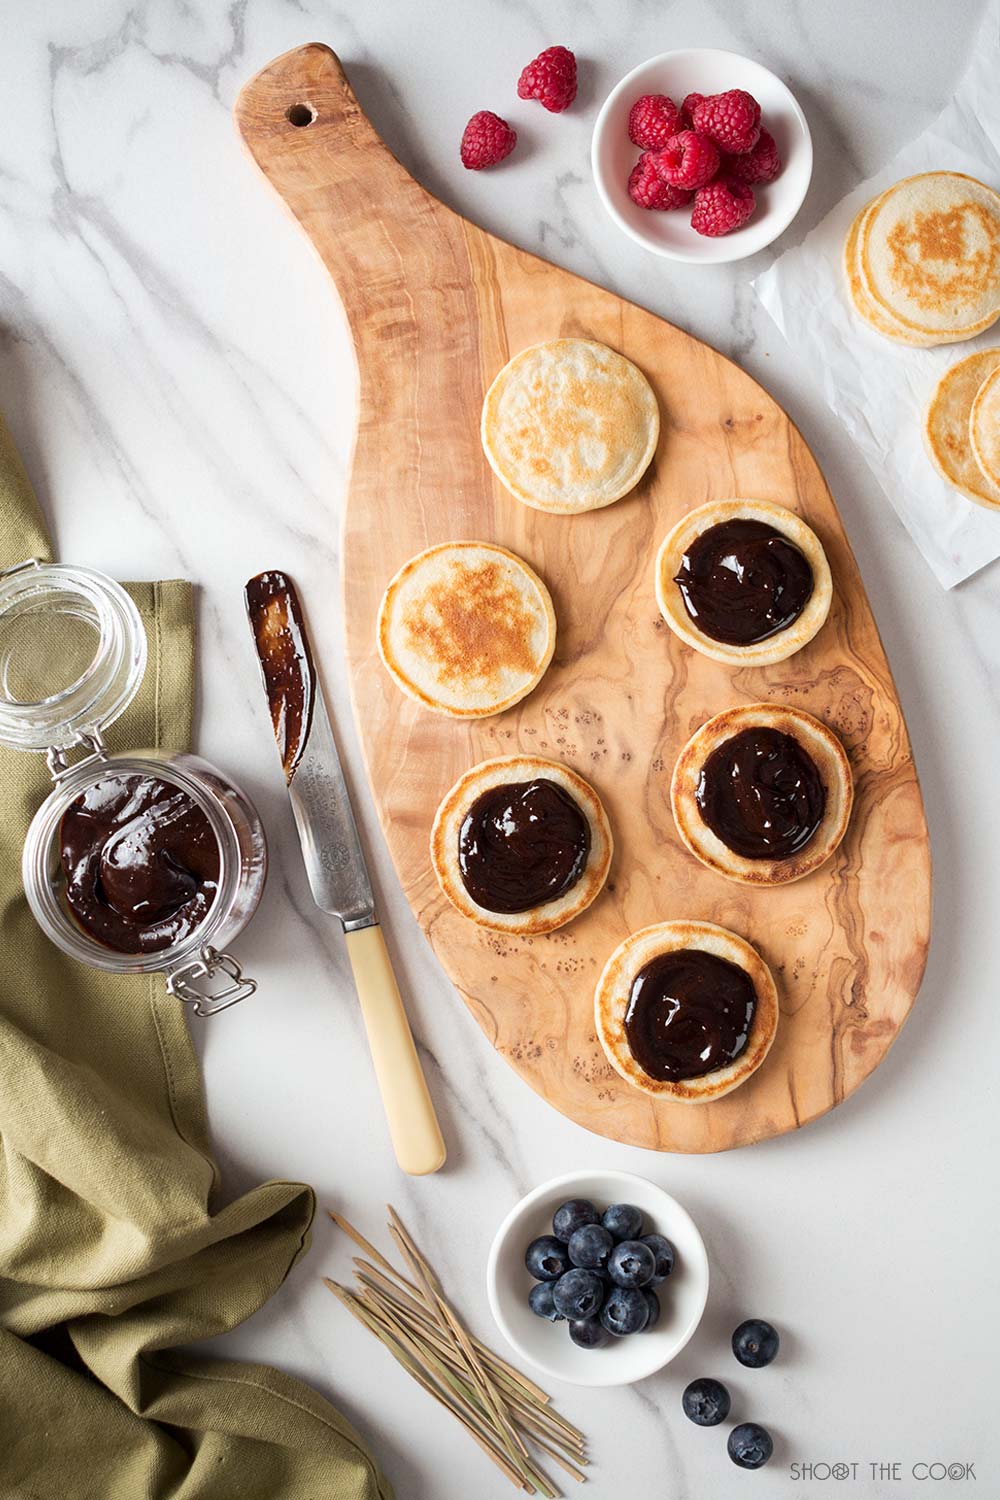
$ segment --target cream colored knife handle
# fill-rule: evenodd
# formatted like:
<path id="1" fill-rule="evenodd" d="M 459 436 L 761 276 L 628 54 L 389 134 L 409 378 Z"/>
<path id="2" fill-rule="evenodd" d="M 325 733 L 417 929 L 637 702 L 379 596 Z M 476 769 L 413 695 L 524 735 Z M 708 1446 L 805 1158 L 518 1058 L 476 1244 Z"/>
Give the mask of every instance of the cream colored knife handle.
<path id="1" fill-rule="evenodd" d="M 419 1176 L 437 1171 L 445 1161 L 446 1149 L 426 1084 L 380 926 L 376 924 L 345 935 L 373 1061 L 397 1162 L 406 1173 Z"/>

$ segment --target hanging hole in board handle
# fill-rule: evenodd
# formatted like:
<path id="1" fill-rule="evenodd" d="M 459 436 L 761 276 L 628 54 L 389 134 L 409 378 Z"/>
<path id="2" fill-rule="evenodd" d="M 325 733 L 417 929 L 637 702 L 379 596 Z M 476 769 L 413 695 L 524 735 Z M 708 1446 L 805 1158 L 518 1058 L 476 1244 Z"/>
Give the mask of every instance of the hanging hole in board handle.
<path id="1" fill-rule="evenodd" d="M 299 128 L 309 126 L 316 118 L 316 112 L 311 104 L 301 102 L 290 105 L 285 112 L 285 118 L 294 126 Z"/>

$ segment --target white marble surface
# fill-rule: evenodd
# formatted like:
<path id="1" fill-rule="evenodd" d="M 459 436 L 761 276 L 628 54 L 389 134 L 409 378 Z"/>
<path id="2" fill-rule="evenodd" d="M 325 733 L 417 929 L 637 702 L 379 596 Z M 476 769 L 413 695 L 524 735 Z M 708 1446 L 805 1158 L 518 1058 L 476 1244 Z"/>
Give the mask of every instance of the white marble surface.
<path id="1" fill-rule="evenodd" d="M 764 258 L 716 270 L 664 265 L 625 240 L 603 216 L 588 175 L 588 137 L 599 100 L 633 63 L 668 47 L 707 43 L 752 53 L 787 77 L 807 110 L 818 151 L 815 182 L 789 243 L 936 113 L 962 70 L 981 7 L 928 0 L 698 3 L 465 0 L 465 4 L 304 0 L 53 0 L 34 6 L 3 0 L 0 66 L 0 397 L 55 528 L 60 555 L 128 577 L 190 576 L 201 586 L 201 750 L 242 778 L 261 808 L 274 847 L 274 879 L 240 951 L 261 981 L 261 996 L 203 1031 L 212 1121 L 230 1195 L 267 1174 L 303 1178 L 371 1230 L 387 1198 L 397 1204 L 479 1330 L 491 1334 L 482 1288 L 486 1252 L 499 1216 L 530 1185 L 575 1165 L 619 1165 L 656 1178 L 689 1205 L 708 1241 L 715 1280 L 704 1328 L 675 1367 L 629 1391 L 557 1391 L 562 1408 L 593 1436 L 592 1495 L 729 1500 L 744 1484 L 765 1495 L 921 1496 L 964 1487 L 913 1480 L 918 1461 L 975 1462 L 978 1495 L 1000 1494 L 1000 1469 L 988 1423 L 997 1311 L 995 1174 L 997 982 L 993 940 L 1000 893 L 995 772 L 1000 730 L 1000 574 L 995 566 L 949 594 L 939 588 L 810 383 L 808 368 L 784 347 L 747 287 Z M 798 1135 L 718 1158 L 658 1157 L 593 1137 L 549 1110 L 494 1054 L 442 976 L 400 897 L 366 799 L 345 692 L 338 607 L 338 517 L 352 418 L 351 361 L 323 274 L 242 155 L 229 118 L 237 87 L 272 55 L 314 38 L 334 45 L 387 141 L 432 189 L 479 222 L 680 322 L 739 359 L 784 402 L 814 447 L 841 506 L 899 682 L 925 790 L 936 862 L 936 932 L 922 998 L 888 1061 L 852 1101 Z M 350 760 L 396 952 L 451 1152 L 448 1168 L 432 1180 L 403 1181 L 390 1159 L 338 931 L 311 907 L 242 615 L 240 586 L 265 565 L 287 567 L 304 588 Z M 509 1492 L 478 1451 L 341 1311 L 317 1281 L 347 1258 L 321 1221 L 311 1254 L 268 1307 L 225 1342 L 234 1353 L 278 1362 L 329 1393 L 371 1439 L 405 1500 L 466 1500 Z M 778 1445 L 766 1478 L 743 1478 L 728 1463 L 721 1434 L 696 1431 L 678 1413 L 682 1384 L 704 1371 L 730 1377 L 739 1413 L 772 1426 Z M 513 97 L 521 63 L 556 40 L 583 59 L 580 103 L 559 119 Z M 462 124 L 480 106 L 507 112 L 523 134 L 523 150 L 502 174 L 464 174 L 456 158 Z M 725 1335 L 747 1314 L 771 1316 L 785 1339 L 780 1363 L 760 1374 L 737 1372 Z M 857 1479 L 799 1482 L 791 1463 L 858 1462 Z M 900 1481 L 872 1481 L 870 1462 L 900 1462 Z"/>

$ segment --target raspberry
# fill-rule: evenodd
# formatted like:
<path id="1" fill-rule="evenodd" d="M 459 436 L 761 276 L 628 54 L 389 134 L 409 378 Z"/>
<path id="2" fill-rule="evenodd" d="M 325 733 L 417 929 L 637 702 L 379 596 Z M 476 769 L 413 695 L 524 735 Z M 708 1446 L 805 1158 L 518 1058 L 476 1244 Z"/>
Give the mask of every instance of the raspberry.
<path id="1" fill-rule="evenodd" d="M 662 150 L 670 138 L 684 128 L 678 108 L 667 95 L 644 95 L 633 104 L 629 115 L 628 136 L 631 142 L 644 150 Z"/>
<path id="2" fill-rule="evenodd" d="M 549 112 L 562 112 L 574 101 L 577 90 L 577 66 L 574 54 L 566 47 L 554 46 L 546 49 L 521 71 L 516 91 L 521 99 L 537 99 Z"/>
<path id="3" fill-rule="evenodd" d="M 731 154 L 743 154 L 752 150 L 758 139 L 760 131 L 760 106 L 750 94 L 742 90 L 734 89 L 720 94 L 709 96 L 699 101 L 692 111 L 692 122 L 695 129 L 708 136 L 718 147 Z"/>
<path id="4" fill-rule="evenodd" d="M 693 92 L 685 97 L 681 106 L 681 113 L 684 128 L 692 128 L 694 109 L 707 97 Z"/>
<path id="5" fill-rule="evenodd" d="M 482 110 L 473 115 L 466 126 L 461 141 L 460 152 L 462 163 L 467 169 L 478 170 L 498 163 L 508 156 L 517 143 L 517 134 L 505 121 L 491 111 Z"/>
<path id="6" fill-rule="evenodd" d="M 719 166 L 719 153 L 711 141 L 694 131 L 682 131 L 670 139 L 664 149 L 653 156 L 652 163 L 658 174 L 667 182 L 677 187 L 693 190 L 705 186 L 715 175 Z"/>
<path id="7" fill-rule="evenodd" d="M 773 137 L 767 129 L 762 127 L 756 144 L 749 153 L 738 156 L 728 156 L 724 163 L 727 173 L 751 184 L 764 184 L 772 182 L 779 174 L 782 168 L 782 163 Z"/>
<path id="8" fill-rule="evenodd" d="M 635 164 L 628 179 L 628 193 L 633 202 L 644 209 L 667 210 L 682 207 L 691 201 L 692 195 L 689 191 L 672 186 L 661 178 L 653 165 L 650 153 L 644 153 Z"/>
<path id="9" fill-rule="evenodd" d="M 755 206 L 755 196 L 753 190 L 748 184 L 732 178 L 719 178 L 696 191 L 691 223 L 696 232 L 708 237 L 719 237 L 741 227 L 751 215 Z"/>

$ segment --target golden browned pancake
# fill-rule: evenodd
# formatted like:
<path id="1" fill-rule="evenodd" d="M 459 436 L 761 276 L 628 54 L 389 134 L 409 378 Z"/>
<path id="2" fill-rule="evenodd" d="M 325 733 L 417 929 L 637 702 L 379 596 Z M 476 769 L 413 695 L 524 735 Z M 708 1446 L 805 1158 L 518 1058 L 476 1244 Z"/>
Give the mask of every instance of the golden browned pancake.
<path id="1" fill-rule="evenodd" d="M 687 848 L 703 865 L 728 878 L 749 885 L 776 885 L 798 880 L 814 871 L 832 855 L 846 833 L 853 802 L 853 781 L 847 756 L 837 736 L 820 721 L 800 710 L 764 702 L 725 711 L 703 724 L 690 739 L 677 759 L 671 785 L 671 804 L 677 831 Z M 772 729 L 793 738 L 801 745 L 816 767 L 825 792 L 825 805 L 820 823 L 810 840 L 798 851 L 783 859 L 747 858 L 730 848 L 702 818 L 696 795 L 703 767 L 709 756 L 732 737 L 754 728 Z"/>
<path id="2" fill-rule="evenodd" d="M 964 173 L 930 172 L 903 179 L 878 197 L 859 230 L 859 272 L 864 291 L 874 304 L 905 329 L 938 342 L 965 340 L 986 328 L 1000 316 L 1000 195 Z"/>
<path id="3" fill-rule="evenodd" d="M 928 347 L 937 341 L 905 328 L 886 310 L 878 306 L 866 291 L 860 273 L 859 246 L 865 220 L 880 199 L 876 198 L 865 204 L 851 223 L 844 245 L 844 267 L 851 302 L 857 314 L 876 331 L 896 341 L 913 346 Z"/>
<path id="4" fill-rule="evenodd" d="M 823 547 L 813 530 L 789 508 L 758 499 L 730 499 L 709 502 L 687 513 L 668 534 L 658 552 L 655 565 L 655 591 L 660 611 L 669 627 L 682 640 L 707 657 L 733 665 L 764 665 L 784 660 L 805 646 L 818 632 L 828 616 L 833 594 L 831 574 Z M 805 555 L 813 575 L 813 591 L 799 616 L 783 629 L 764 639 L 744 645 L 725 643 L 705 633 L 688 613 L 680 588 L 675 581 L 687 549 L 707 530 L 730 521 L 744 519 L 762 522 L 789 539 Z"/>
<path id="5" fill-rule="evenodd" d="M 598 342 L 581 339 L 558 339 L 522 350 L 498 373 L 485 398 L 480 432 L 486 457 L 498 478 L 517 499 L 534 508 L 567 515 L 607 506 L 625 495 L 638 483 L 655 453 L 659 430 L 659 411 L 649 380 L 629 360 Z"/>
<path id="6" fill-rule="evenodd" d="M 705 1103 L 723 1097 L 748 1079 L 762 1063 L 774 1040 L 778 1019 L 778 998 L 772 974 L 755 949 L 738 935 L 707 921 L 674 921 L 650 926 L 631 935 L 612 953 L 599 980 L 595 995 L 595 1022 L 598 1037 L 613 1067 L 626 1081 L 646 1093 L 680 1102 Z M 639 1065 L 630 1047 L 624 1023 L 634 981 L 641 969 L 661 954 L 690 949 L 700 950 L 736 965 L 746 973 L 754 986 L 756 1002 L 744 1050 L 728 1065 L 697 1077 L 675 1080 L 653 1078 Z"/>
<path id="7" fill-rule="evenodd" d="M 512 553 L 492 543 L 462 541 L 433 546 L 407 562 L 389 583 L 380 607 L 377 628 L 378 650 L 389 673 L 404 692 L 434 711 L 462 718 L 481 717 L 501 712 L 527 695 L 542 677 L 553 655 L 556 632 L 555 616 L 548 590 L 530 567 Z"/>
<path id="8" fill-rule="evenodd" d="M 433 824 L 430 845 L 431 860 L 443 893 L 460 912 L 482 927 L 524 935 L 546 933 L 564 925 L 585 910 L 594 900 L 605 883 L 614 849 L 610 826 L 599 796 L 585 780 L 567 766 L 539 757 L 521 755 L 488 760 L 468 770 L 442 800 Z M 589 828 L 589 849 L 584 866 L 576 881 L 555 898 L 522 911 L 497 911 L 480 904 L 471 896 L 464 879 L 459 857 L 460 836 L 465 817 L 482 796 L 494 789 L 529 784 L 539 780 L 551 782 L 572 799 Z"/>
<path id="9" fill-rule="evenodd" d="M 1000 347 L 975 352 L 951 367 L 938 384 L 927 409 L 924 425 L 925 446 L 932 461 L 944 479 L 969 499 L 990 508 L 1000 508 L 1000 488 L 987 474 L 977 459 L 971 427 L 974 403 L 985 381 L 1000 368 Z"/>
<path id="10" fill-rule="evenodd" d="M 1000 381 L 996 370 L 985 379 L 974 400 L 970 418 L 970 441 L 973 454 L 985 482 L 991 486 L 994 494 L 1000 493 Z M 971 494 L 971 497 L 995 508 L 999 501 L 983 499 L 982 494 Z"/>

